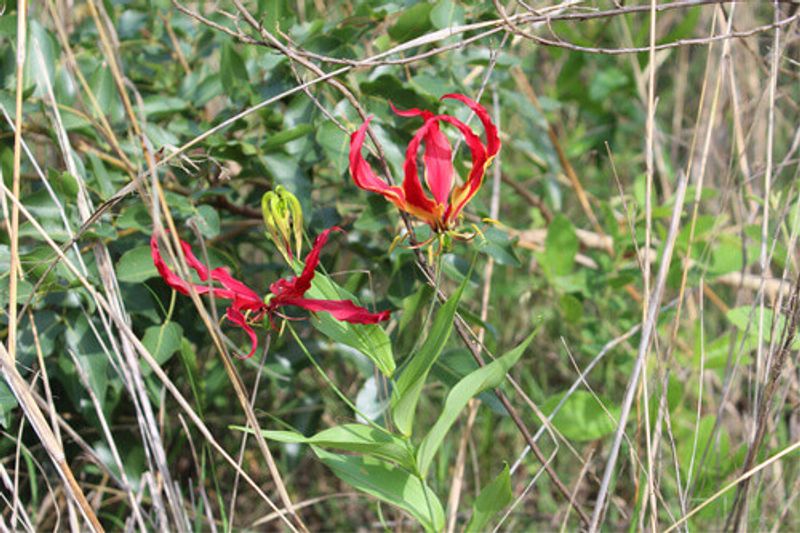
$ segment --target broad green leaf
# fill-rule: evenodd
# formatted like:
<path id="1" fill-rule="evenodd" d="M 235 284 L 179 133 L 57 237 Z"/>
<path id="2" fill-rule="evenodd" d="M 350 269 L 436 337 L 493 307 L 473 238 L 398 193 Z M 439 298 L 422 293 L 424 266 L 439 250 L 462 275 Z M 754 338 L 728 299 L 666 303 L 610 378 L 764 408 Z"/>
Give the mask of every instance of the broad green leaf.
<path id="1" fill-rule="evenodd" d="M 321 147 L 326 158 L 326 163 L 333 166 L 336 170 L 340 174 L 346 171 L 348 167 L 349 137 L 346 133 L 341 131 L 332 121 L 324 121 L 317 129 L 315 137 L 317 142 Z"/>
<path id="2" fill-rule="evenodd" d="M 420 479 L 413 476 L 403 469 L 373 458 L 340 455 L 329 452 L 317 447 L 312 447 L 322 462 L 332 469 L 335 475 L 358 490 L 404 510 L 420 522 L 427 531 L 443 531 L 445 524 L 445 520 L 443 508 L 435 493 Z"/>
<path id="3" fill-rule="evenodd" d="M 204 237 L 211 239 L 217 237 L 220 231 L 220 218 L 218 212 L 212 207 L 208 205 L 199 205 L 196 210 L 196 214 L 191 217 Z"/>
<path id="4" fill-rule="evenodd" d="M 28 17 L 27 57 L 23 70 L 23 79 L 26 88 L 30 88 L 31 84 L 35 84 L 34 94 L 40 97 L 46 94 L 46 88 L 48 80 L 51 84 L 55 78 L 55 71 L 59 50 L 48 30 L 32 17 Z"/>
<path id="5" fill-rule="evenodd" d="M 727 319 L 740 331 L 749 337 L 754 340 L 758 340 L 760 312 L 758 308 L 747 305 L 730 309 L 726 314 Z M 762 342 L 772 342 L 773 331 L 779 340 L 781 339 L 786 325 L 786 316 L 780 313 L 776 318 L 772 309 L 764 309 L 762 338 Z M 796 337 L 792 345 L 792 349 L 796 349 L 800 348 L 800 337 Z"/>
<path id="6" fill-rule="evenodd" d="M 537 256 L 550 276 L 563 276 L 569 274 L 572 270 L 575 256 L 580 246 L 572 223 L 564 215 L 558 214 L 550 224 L 545 241 L 545 251 Z"/>
<path id="7" fill-rule="evenodd" d="M 109 359 L 95 333 L 100 326 L 99 321 L 95 317 L 79 316 L 71 323 L 66 321 L 65 326 L 64 345 L 59 348 L 64 351 L 68 350 L 72 352 L 86 375 L 89 384 L 96 396 L 101 406 L 105 409 L 107 392 L 109 387 L 109 378 L 108 373 Z M 78 376 L 73 360 L 65 353 L 57 359 L 59 366 L 64 375 L 62 383 L 77 405 L 85 396 L 84 386 Z M 90 325 L 89 320 L 96 322 Z"/>
<path id="8" fill-rule="evenodd" d="M 392 394 L 392 417 L 399 430 L 406 435 L 411 435 L 415 411 L 422 390 L 429 372 L 447 343 L 453 328 L 453 320 L 462 294 L 467 281 L 465 280 L 457 290 L 438 311 L 428 335 L 419 351 L 411 355 L 411 359 L 397 381 Z"/>
<path id="9" fill-rule="evenodd" d="M 174 322 L 168 321 L 160 326 L 152 326 L 146 329 L 142 342 L 158 363 L 162 365 L 168 361 L 176 351 L 180 350 L 183 331 L 180 325 Z"/>
<path id="10" fill-rule="evenodd" d="M 518 346 L 506 354 L 485 366 L 476 370 L 465 377 L 456 384 L 447 396 L 441 415 L 420 445 L 417 454 L 417 463 L 420 472 L 424 479 L 440 445 L 463 409 L 471 398 L 486 390 L 498 387 L 503 381 L 508 370 L 516 363 L 535 336 L 535 331 Z"/>
<path id="11" fill-rule="evenodd" d="M 157 270 L 153 263 L 150 246 L 141 246 L 127 251 L 119 259 L 116 266 L 116 273 L 119 281 L 134 283 L 139 283 L 159 275 Z"/>
<path id="12" fill-rule="evenodd" d="M 0 423 L 4 428 L 9 429 L 10 425 L 11 413 L 17 406 L 17 402 L 16 398 L 8 386 L 6 385 L 5 381 L 0 381 Z"/>
<path id="13" fill-rule="evenodd" d="M 485 530 L 488 523 L 491 518 L 510 504 L 513 499 L 513 494 L 510 481 L 510 474 L 508 466 L 506 464 L 500 474 L 491 482 L 482 489 L 472 506 L 473 511 L 472 516 L 466 527 L 466 533 L 477 533 Z"/>
<path id="14" fill-rule="evenodd" d="M 285 443 L 309 444 L 321 447 L 373 456 L 377 458 L 395 463 L 411 471 L 414 471 L 414 458 L 406 442 L 395 436 L 371 426 L 363 424 L 346 424 L 321 431 L 313 436 L 308 437 L 293 431 L 282 431 L 262 430 L 263 436 L 267 439 Z"/>
<path id="15" fill-rule="evenodd" d="M 331 339 L 356 349 L 368 357 L 385 376 L 391 377 L 396 367 L 389 337 L 380 325 L 374 324 L 353 324 L 337 320 L 328 313 L 320 312 L 312 315 L 310 322 L 316 329 Z M 323 274 L 318 271 L 312 281 L 312 286 L 306 294 L 307 298 L 333 300 L 349 299 L 356 302 L 355 297 Z M 294 268 L 298 274 L 302 269 L 302 264 L 295 262 Z"/>
<path id="16" fill-rule="evenodd" d="M 430 13 L 430 19 L 436 29 L 441 29 L 462 24 L 464 20 L 464 8 L 453 0 L 439 0 L 432 9 Z"/>
<path id="17" fill-rule="evenodd" d="M 432 4 L 425 2 L 420 2 L 413 6 L 403 10 L 400 16 L 388 31 L 389 36 L 395 41 L 402 42 L 410 40 L 420 36 L 431 27 L 430 14 L 433 8 Z"/>
<path id="18" fill-rule="evenodd" d="M 577 390 L 567 399 L 553 418 L 552 423 L 554 427 L 568 439 L 579 442 L 596 440 L 612 433 L 616 428 L 616 421 L 619 416 L 620 409 L 609 402 L 604 402 L 605 407 L 613 418 L 612 420 L 593 395 L 585 391 Z M 542 411 L 547 415 L 551 414 L 563 397 L 563 393 L 549 398 L 542 407 Z"/>
<path id="19" fill-rule="evenodd" d="M 222 47 L 220 62 L 220 76 L 224 81 L 223 86 L 229 96 L 233 99 L 240 97 L 242 88 L 249 86 L 249 76 L 243 59 L 233 45 L 226 41 Z"/>
<path id="20" fill-rule="evenodd" d="M 480 240 L 478 244 L 478 249 L 495 259 L 496 263 L 515 267 L 519 267 L 521 264 L 516 254 L 512 240 L 506 232 L 494 227 L 490 227 L 484 231 L 483 235 L 485 239 Z"/>

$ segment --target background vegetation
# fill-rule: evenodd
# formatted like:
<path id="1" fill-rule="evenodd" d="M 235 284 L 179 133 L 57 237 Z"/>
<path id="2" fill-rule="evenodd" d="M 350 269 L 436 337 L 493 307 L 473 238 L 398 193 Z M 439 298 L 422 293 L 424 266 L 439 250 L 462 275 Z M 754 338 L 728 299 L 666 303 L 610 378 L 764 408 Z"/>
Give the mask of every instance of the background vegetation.
<path id="1" fill-rule="evenodd" d="M 495 2 L 254 1 L 212 2 L 41 0 L 5 1 L 0 18 L 0 166 L 4 185 L 0 247 L 0 368 L 2 525 L 11 529 L 81 528 L 88 508 L 106 528 L 193 529 L 369 529 L 418 527 L 407 514 L 356 491 L 325 467 L 307 446 L 268 441 L 269 451 L 231 427 L 248 424 L 248 401 L 261 429 L 293 429 L 307 435 L 357 419 L 330 383 L 363 412 L 379 417 L 386 404 L 386 383 L 360 352 L 320 335 L 308 321 L 292 323 L 295 333 L 259 330 L 261 351 L 249 361 L 230 358 L 248 344 L 239 331 L 217 323 L 212 305 L 173 294 L 152 267 L 148 243 L 154 227 L 172 219 L 181 237 L 261 293 L 288 270 L 264 232 L 259 206 L 262 193 L 282 184 L 302 202 L 309 236 L 335 223 L 349 230 L 328 245 L 322 261 L 337 283 L 377 308 L 394 310 L 388 331 L 398 366 L 416 351 L 438 306 L 414 250 L 389 246 L 402 227 L 393 206 L 354 187 L 348 173 L 348 134 L 369 114 L 392 174 L 399 179 L 406 144 L 419 122 L 394 116 L 387 104 L 463 113 L 438 97 L 458 91 L 483 102 L 500 127 L 503 149 L 464 219 L 484 233 L 442 255 L 440 287 L 451 295 L 467 276 L 455 333 L 448 340 L 422 395 L 416 426 L 432 426 L 455 379 L 474 369 L 472 331 L 490 354 L 503 354 L 539 329 L 503 388 L 552 470 L 548 475 L 497 398 L 486 393 L 470 404 L 443 443 L 427 481 L 448 508 L 448 527 L 462 529 L 481 490 L 508 465 L 514 500 L 489 523 L 503 530 L 577 529 L 584 517 L 604 529 L 698 529 L 796 529 L 800 480 L 796 450 L 800 445 L 798 354 L 799 109 L 797 5 L 789 2 L 661 2 L 657 14 L 646 1 Z M 296 508 L 298 519 L 279 520 L 283 489 Z M 313 369 L 301 345 L 319 361 L 330 382 Z"/>

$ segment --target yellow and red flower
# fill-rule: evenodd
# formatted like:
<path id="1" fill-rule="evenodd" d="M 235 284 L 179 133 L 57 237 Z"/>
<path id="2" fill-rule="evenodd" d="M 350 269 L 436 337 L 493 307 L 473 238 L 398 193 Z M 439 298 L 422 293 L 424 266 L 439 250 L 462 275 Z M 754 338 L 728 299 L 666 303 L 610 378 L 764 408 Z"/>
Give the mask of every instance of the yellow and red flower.
<path id="1" fill-rule="evenodd" d="M 226 318 L 246 331 L 251 343 L 251 349 L 247 357 L 252 357 L 257 347 L 257 337 L 250 323 L 261 320 L 266 314 L 271 324 L 280 307 L 295 306 L 314 312 L 323 311 L 329 313 L 338 320 L 360 324 L 374 324 L 389 319 L 390 311 L 373 313 L 349 300 L 325 300 L 304 298 L 305 294 L 309 289 L 320 259 L 320 253 L 332 230 L 341 231 L 337 226 L 325 230 L 316 238 L 313 248 L 306 257 L 303 270 L 300 275 L 287 279 L 281 279 L 271 284 L 269 295 L 266 302 L 260 298 L 258 294 L 240 281 L 233 278 L 227 268 L 221 267 L 210 270 L 197 259 L 188 243 L 181 241 L 181 247 L 189 267 L 193 269 L 202 282 L 213 281 L 219 283 L 220 287 L 186 281 L 169 269 L 161 255 L 156 234 L 151 236 L 151 254 L 157 270 L 168 286 L 185 295 L 189 295 L 192 287 L 197 294 L 212 293 L 215 298 L 232 301 L 226 311 Z"/>
<path id="2" fill-rule="evenodd" d="M 445 114 L 436 115 L 429 111 L 417 109 L 399 110 L 392 106 L 393 111 L 400 116 L 409 117 L 421 116 L 424 122 L 407 147 L 404 168 L 404 179 L 400 186 L 389 185 L 375 173 L 361 153 L 371 116 L 351 137 L 350 152 L 350 171 L 356 185 L 363 189 L 380 194 L 400 209 L 424 221 L 436 232 L 446 232 L 451 230 L 465 206 L 477 192 L 482 184 L 486 170 L 501 147 L 497 129 L 485 108 L 478 103 L 461 94 L 446 94 L 441 99 L 456 99 L 467 105 L 478 117 L 484 128 L 486 143 L 467 125 L 455 117 Z M 454 168 L 452 162 L 452 149 L 447 136 L 440 130 L 440 123 L 450 124 L 460 131 L 471 153 L 472 167 L 463 184 L 454 187 Z M 424 189 L 418 175 L 417 154 L 421 142 L 424 142 L 423 165 L 425 169 L 424 177 L 430 196 Z"/>

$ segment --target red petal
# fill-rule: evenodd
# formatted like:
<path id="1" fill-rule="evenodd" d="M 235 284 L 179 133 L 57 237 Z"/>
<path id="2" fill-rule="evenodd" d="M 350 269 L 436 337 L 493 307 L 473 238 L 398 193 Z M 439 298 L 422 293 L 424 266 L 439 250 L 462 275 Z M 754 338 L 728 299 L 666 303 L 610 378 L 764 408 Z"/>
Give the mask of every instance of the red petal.
<path id="1" fill-rule="evenodd" d="M 368 310 L 355 304 L 349 300 L 324 300 L 300 298 L 292 298 L 283 301 L 281 305 L 291 305 L 303 308 L 315 312 L 322 311 L 330 313 L 337 320 L 360 324 L 373 324 L 390 319 L 390 311 L 385 311 L 378 313 L 372 313 Z"/>
<path id="2" fill-rule="evenodd" d="M 491 120 L 488 112 L 483 106 L 466 96 L 461 94 L 450 93 L 442 96 L 442 99 L 455 99 L 467 105 L 478 117 L 482 123 L 486 133 L 488 157 L 490 161 L 497 153 L 501 146 L 497 128 Z"/>
<path id="3" fill-rule="evenodd" d="M 398 187 L 389 185 L 383 180 L 378 177 L 364 158 L 361 153 L 367 130 L 371 117 L 369 117 L 361 127 L 351 135 L 350 152 L 349 158 L 351 175 L 355 183 L 358 187 L 368 191 L 375 192 L 382 195 L 401 209 L 405 211 L 405 201 L 402 189 Z"/>
<path id="4" fill-rule="evenodd" d="M 190 287 L 194 287 L 195 291 L 199 294 L 204 294 L 212 290 L 207 286 L 188 282 L 173 272 L 166 264 L 161 255 L 157 235 L 153 234 L 150 241 L 152 259 L 160 275 L 169 286 L 180 293 L 188 296 L 190 293 Z M 183 241 L 180 241 L 185 254 L 188 265 L 195 270 L 202 279 L 207 279 L 208 269 L 200 263 L 192 253 L 188 244 Z M 232 293 L 224 289 L 214 288 L 214 295 L 221 298 L 228 299 L 233 297 Z"/>
<path id="5" fill-rule="evenodd" d="M 462 133 L 471 153 L 472 167 L 468 176 L 463 185 L 455 188 L 452 193 L 451 202 L 446 214 L 447 225 L 453 221 L 465 206 L 477 192 L 482 184 L 486 169 L 489 162 L 487 151 L 480 139 L 469 126 L 454 117 L 447 115 L 442 115 L 437 118 L 454 126 Z"/>
<path id="6" fill-rule="evenodd" d="M 155 266 L 167 284 L 172 288 L 185 295 L 189 295 L 192 287 L 199 295 L 212 291 L 215 297 L 232 301 L 226 312 L 226 317 L 232 322 L 245 330 L 251 341 L 251 352 L 245 357 L 251 357 L 257 346 L 257 336 L 242 314 L 240 310 L 250 310 L 258 313 L 266 310 L 266 306 L 257 294 L 243 283 L 233 278 L 226 268 L 217 268 L 210 271 L 193 253 L 190 245 L 184 241 L 180 241 L 188 266 L 195 270 L 200 278 L 206 282 L 209 278 L 222 284 L 224 288 L 212 287 L 205 285 L 191 283 L 183 279 L 169 269 L 161 256 L 157 238 L 154 233 L 151 238 L 151 252 Z"/>
<path id="7" fill-rule="evenodd" d="M 433 124 L 425 138 L 425 151 L 423 158 L 426 172 L 425 177 L 427 184 L 437 203 L 447 206 L 448 198 L 452 187 L 454 170 L 452 162 L 452 152 L 449 141 L 439 128 L 438 124 Z"/>
<path id="8" fill-rule="evenodd" d="M 404 110 L 401 110 L 395 107 L 390 100 L 389 104 L 393 112 L 398 115 L 404 117 L 412 117 L 421 116 L 425 120 L 434 115 L 429 111 L 425 110 L 421 110 L 417 108 L 412 108 Z"/>
<path id="9" fill-rule="evenodd" d="M 448 139 L 441 131 L 436 121 L 428 127 L 424 125 L 425 131 L 423 137 L 425 144 L 425 151 L 423 157 L 425 169 L 425 180 L 436 202 L 446 207 L 452 186 L 454 170 L 452 163 L 452 153 Z M 390 106 L 395 114 L 405 117 L 421 116 L 426 122 L 435 116 L 430 111 L 413 108 L 406 110 L 399 110 L 390 101 Z M 406 166 L 413 160 L 414 164 L 413 174 L 416 176 L 416 152 L 418 148 L 419 140 L 414 145 L 413 156 L 409 158 L 411 147 L 407 153 Z M 430 206 L 423 200 L 421 207 L 426 210 Z M 406 168 L 406 177 L 410 171 Z M 410 178 L 418 181 L 418 177 Z"/>
<path id="10" fill-rule="evenodd" d="M 254 331 L 247 322 L 242 314 L 237 310 L 230 306 L 227 310 L 226 315 L 227 319 L 243 329 L 247 334 L 251 343 L 251 351 L 245 356 L 239 358 L 243 359 L 252 357 L 256 350 L 257 346 L 257 337 Z"/>
<path id="11" fill-rule="evenodd" d="M 271 284 L 270 290 L 275 296 L 272 301 L 276 305 L 282 305 L 284 298 L 301 298 L 310 287 L 313 278 L 315 274 L 315 270 L 319 263 L 321 251 L 327 241 L 331 231 L 342 231 L 340 227 L 334 226 L 323 231 L 316 238 L 313 247 L 306 257 L 302 273 L 298 276 L 288 279 L 281 279 Z"/>
<path id="12" fill-rule="evenodd" d="M 209 275 L 209 271 L 205 264 L 198 260 L 194 254 L 190 245 L 186 242 L 181 240 L 180 242 L 182 250 L 186 259 L 187 265 L 195 270 L 202 281 L 206 281 Z"/>
<path id="13" fill-rule="evenodd" d="M 444 208 L 443 204 L 438 205 L 425 194 L 419 179 L 417 165 L 417 151 L 422 140 L 430 137 L 432 128 L 438 129 L 437 117 L 433 116 L 426 120 L 422 127 L 417 131 L 407 147 L 404 168 L 405 177 L 403 183 L 403 189 L 410 212 L 434 226 L 440 218 Z M 429 179 L 429 184 L 436 181 L 439 176 L 434 171 Z M 442 155 L 440 150 L 438 155 Z M 439 188 L 439 182 L 436 187 Z"/>
<path id="14" fill-rule="evenodd" d="M 242 282 L 233 278 L 226 268 L 220 267 L 211 271 L 211 276 L 213 280 L 217 281 L 232 293 L 234 301 L 234 305 L 239 309 L 243 309 L 256 311 L 266 307 L 260 296 Z"/>

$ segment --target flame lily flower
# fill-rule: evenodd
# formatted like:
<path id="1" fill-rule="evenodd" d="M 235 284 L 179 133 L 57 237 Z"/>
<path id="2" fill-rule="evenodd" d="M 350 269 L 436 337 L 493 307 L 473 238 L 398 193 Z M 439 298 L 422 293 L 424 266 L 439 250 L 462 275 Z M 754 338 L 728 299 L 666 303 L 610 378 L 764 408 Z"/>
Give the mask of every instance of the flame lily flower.
<path id="1" fill-rule="evenodd" d="M 445 114 L 436 115 L 429 111 L 417 109 L 399 110 L 392 106 L 393 112 L 404 117 L 420 116 L 424 122 L 407 147 L 404 169 L 404 178 L 401 186 L 389 185 L 377 175 L 361 154 L 371 116 L 351 137 L 350 152 L 350 171 L 355 184 L 360 188 L 380 194 L 400 209 L 424 221 L 437 233 L 451 231 L 463 209 L 481 187 L 486 170 L 501 147 L 497 128 L 492 122 L 486 109 L 478 103 L 461 94 L 446 94 L 441 99 L 455 99 L 467 105 L 478 117 L 485 131 L 486 143 L 467 125 L 453 116 Z M 463 184 L 454 187 L 454 171 L 450 141 L 440 129 L 440 123 L 447 123 L 460 131 L 471 153 L 472 167 Z M 417 153 L 421 142 L 424 142 L 423 165 L 425 169 L 424 177 L 430 196 L 424 190 L 419 178 L 417 164 Z"/>
<path id="2" fill-rule="evenodd" d="M 390 311 L 373 313 L 349 300 L 322 300 L 305 298 L 304 294 L 310 289 L 322 248 L 325 244 L 331 231 L 342 231 L 337 226 L 325 230 L 317 237 L 311 252 L 307 255 L 302 273 L 290 279 L 281 279 L 271 284 L 270 289 L 271 293 L 264 302 L 258 294 L 240 281 L 233 278 L 226 267 L 220 267 L 210 270 L 197 259 L 188 243 L 181 241 L 181 247 L 189 267 L 196 272 L 201 281 L 206 282 L 210 280 L 218 283 L 221 287 L 195 283 L 185 280 L 169 269 L 161 255 L 156 234 L 151 237 L 151 254 L 157 270 L 168 286 L 185 295 L 189 295 L 192 288 L 198 294 L 212 293 L 215 298 L 232 301 L 226 311 L 226 318 L 246 332 L 251 342 L 251 350 L 244 358 L 252 357 L 257 347 L 257 336 L 250 324 L 267 316 L 272 324 L 274 317 L 283 306 L 299 307 L 313 312 L 324 311 L 329 313 L 338 320 L 360 324 L 374 324 L 389 319 Z"/>

